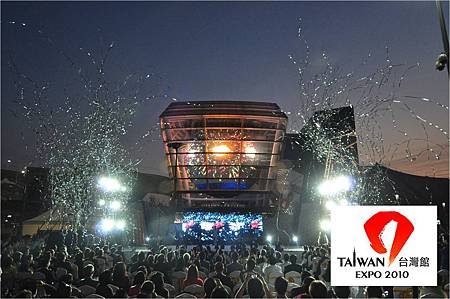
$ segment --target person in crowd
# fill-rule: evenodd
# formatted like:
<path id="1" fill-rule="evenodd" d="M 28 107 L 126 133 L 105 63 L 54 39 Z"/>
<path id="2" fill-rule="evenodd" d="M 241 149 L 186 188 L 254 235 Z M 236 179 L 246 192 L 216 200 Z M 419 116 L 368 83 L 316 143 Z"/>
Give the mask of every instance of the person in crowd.
<path id="1" fill-rule="evenodd" d="M 106 298 L 109 298 L 113 296 L 113 291 L 111 287 L 110 288 L 110 284 L 112 284 L 112 272 L 109 270 L 105 270 L 104 272 L 100 274 L 99 279 L 99 283 L 96 289 L 96 294 L 100 295 Z"/>
<path id="2" fill-rule="evenodd" d="M 238 271 L 242 271 L 244 267 L 243 265 L 238 262 L 239 258 L 239 254 L 237 252 L 233 251 L 231 254 L 231 260 L 232 262 L 226 266 L 228 276 L 231 272 Z"/>
<path id="3" fill-rule="evenodd" d="M 223 286 L 218 286 L 216 287 L 215 287 L 211 294 L 211 297 L 209 298 L 230 298 L 230 294 L 227 291 Z"/>
<path id="4" fill-rule="evenodd" d="M 185 252 L 182 256 L 184 264 L 184 267 L 187 269 L 190 263 L 190 261 L 191 257 L 189 253 Z"/>
<path id="5" fill-rule="evenodd" d="M 122 261 L 122 256 L 119 254 L 118 253 L 116 247 L 111 247 L 110 252 L 110 254 L 113 259 L 113 264 L 115 265 L 117 262 Z"/>
<path id="6" fill-rule="evenodd" d="M 282 269 L 284 274 L 284 270 L 286 266 L 290 264 L 290 255 L 288 253 L 284 253 L 286 254 L 283 254 L 283 259 L 281 263 L 280 262 L 280 266 Z"/>
<path id="7" fill-rule="evenodd" d="M 300 287 L 294 288 L 291 291 L 291 296 L 294 297 L 298 296 L 299 295 L 303 297 L 305 297 L 305 295 L 309 296 L 309 287 L 311 283 L 315 280 L 314 277 L 310 276 L 305 276 L 302 281 L 302 285 Z M 305 273 L 302 273 L 302 277 L 306 274 L 311 274 L 307 272 L 303 272 Z"/>
<path id="8" fill-rule="evenodd" d="M 290 264 L 286 265 L 284 268 L 284 274 L 289 273 L 287 272 L 295 271 L 299 273 L 302 273 L 303 270 L 301 265 L 297 264 L 297 257 L 295 254 L 291 254 L 289 257 Z"/>
<path id="9" fill-rule="evenodd" d="M 110 270 L 106 270 L 100 274 L 99 277 L 99 284 L 108 285 L 113 283 L 112 278 L 112 271 Z"/>
<path id="10" fill-rule="evenodd" d="M 108 285 L 98 284 L 100 285 L 96 288 L 96 292 L 95 293 L 105 298 L 112 298 L 114 294 L 112 288 Z"/>
<path id="11" fill-rule="evenodd" d="M 247 288 L 248 294 L 250 298 L 261 298 L 265 297 L 267 298 L 271 298 L 271 294 L 267 287 L 267 286 L 264 281 L 264 280 L 257 277 L 253 277 L 248 280 L 247 284 Z"/>
<path id="12" fill-rule="evenodd" d="M 182 282 L 182 289 L 192 284 L 196 284 L 201 286 L 203 285 L 203 281 L 199 276 L 198 270 L 196 265 L 192 265 L 190 266 L 189 266 L 186 279 Z"/>
<path id="13" fill-rule="evenodd" d="M 269 258 L 269 265 L 265 267 L 263 271 L 266 281 L 269 281 L 271 275 L 276 275 L 281 274 L 283 273 L 281 268 L 278 264 L 277 266 L 277 260 L 275 256 L 271 255 Z"/>
<path id="14" fill-rule="evenodd" d="M 250 256 L 246 262 L 245 265 L 245 271 L 248 272 L 253 272 L 255 271 L 256 263 L 255 258 L 254 256 Z"/>
<path id="15" fill-rule="evenodd" d="M 153 283 L 155 288 L 155 293 L 160 296 L 166 298 L 168 298 L 169 294 L 169 291 L 165 288 L 163 274 L 160 272 L 155 272 L 150 278 L 150 279 Z"/>
<path id="16" fill-rule="evenodd" d="M 95 255 L 94 259 L 95 271 L 97 276 L 105 270 L 106 270 L 106 258 L 105 260 L 103 249 L 102 249 L 98 247 L 95 250 Z"/>
<path id="17" fill-rule="evenodd" d="M 133 284 L 129 289 L 128 292 L 128 296 L 133 298 L 137 296 L 141 291 L 141 287 L 145 280 L 145 273 L 141 271 L 138 271 L 135 275 L 134 277 Z"/>
<path id="18" fill-rule="evenodd" d="M 156 262 L 153 267 L 153 270 L 156 271 L 160 272 L 163 274 L 164 280 L 167 283 L 171 283 L 170 273 L 172 268 L 170 264 L 168 263 L 164 254 L 162 253 L 160 253 L 156 258 Z"/>
<path id="19" fill-rule="evenodd" d="M 80 279 L 84 278 L 84 275 L 82 269 L 83 269 L 85 264 L 84 263 L 84 255 L 82 251 L 80 250 L 75 253 L 74 264 L 75 265 L 77 266 L 78 270 L 78 279 Z"/>
<path id="20" fill-rule="evenodd" d="M 319 276 L 319 279 L 325 283 L 327 287 L 327 289 L 330 285 L 331 279 L 331 270 L 330 272 L 331 266 L 331 261 L 328 259 L 324 261 L 321 266 L 321 272 Z"/>
<path id="21" fill-rule="evenodd" d="M 14 252 L 13 256 L 14 264 L 16 264 L 16 265 L 20 263 L 21 259 L 22 259 L 23 253 L 19 251 L 15 251 L 17 252 Z"/>
<path id="22" fill-rule="evenodd" d="M 366 299 L 367 298 L 383 298 L 383 290 L 381 287 L 377 286 L 369 286 L 365 288 Z"/>
<path id="23" fill-rule="evenodd" d="M 216 280 L 213 278 L 206 278 L 203 285 L 205 294 L 205 298 L 210 298 L 211 296 L 212 291 L 214 290 L 217 285 Z"/>
<path id="24" fill-rule="evenodd" d="M 232 289 L 233 288 L 233 284 L 231 278 L 223 273 L 224 271 L 224 264 L 221 262 L 217 262 L 215 265 L 215 272 L 213 277 L 219 279 L 223 285 L 225 285 Z"/>
<path id="25" fill-rule="evenodd" d="M 267 261 L 265 256 L 266 254 L 265 250 L 263 249 L 260 254 L 260 255 L 256 260 L 256 264 L 255 271 L 261 274 L 265 273 L 264 272 L 265 267 L 268 265 L 266 261 Z"/>
<path id="26" fill-rule="evenodd" d="M 71 273 L 67 273 L 69 274 L 62 275 L 59 280 L 59 283 L 64 283 L 70 286 L 71 288 L 71 292 L 72 296 L 78 297 L 82 297 L 82 292 L 78 288 L 74 286 L 73 282 L 73 276 Z"/>
<path id="27" fill-rule="evenodd" d="M 277 298 L 287 298 L 286 294 L 288 285 L 288 281 L 283 277 L 277 277 L 275 281 L 275 289 Z"/>
<path id="28" fill-rule="evenodd" d="M 313 298 L 328 298 L 328 293 L 326 285 L 321 281 L 319 280 L 313 280 L 309 286 L 309 295 Z"/>
<path id="29" fill-rule="evenodd" d="M 2 295 L 7 293 L 14 288 L 15 278 L 16 272 L 17 274 L 17 269 L 14 263 L 14 259 L 10 256 L 8 254 L 6 255 L 2 255 L 1 262 L 1 267 L 2 271 L 1 276 L 1 283 Z"/>
<path id="30" fill-rule="evenodd" d="M 125 263 L 126 263 L 125 253 L 123 251 L 123 247 L 122 245 L 118 245 L 117 248 L 116 254 L 117 254 L 119 260 Z"/>
<path id="31" fill-rule="evenodd" d="M 69 285 L 63 282 L 61 282 L 58 284 L 58 288 L 57 288 L 55 293 L 54 298 L 70 298 L 72 295 L 72 287 Z"/>
<path id="32" fill-rule="evenodd" d="M 129 269 L 131 273 L 136 272 L 139 267 L 142 266 L 146 266 L 146 257 L 145 252 L 142 251 L 135 255 L 131 258 L 136 260 L 133 261 L 132 259 L 132 263 Z"/>
<path id="33" fill-rule="evenodd" d="M 349 298 L 351 293 L 351 290 L 349 286 L 334 286 L 333 289 L 334 293 L 337 299 L 338 298 Z"/>
<path id="34" fill-rule="evenodd" d="M 185 268 L 183 259 L 182 258 L 178 258 L 176 262 L 176 265 L 174 269 L 174 272 L 187 272 L 186 268 Z"/>
<path id="35" fill-rule="evenodd" d="M 126 272 L 126 266 L 124 262 L 117 262 L 114 267 L 112 279 L 112 283 L 116 286 L 125 289 L 128 293 L 128 290 L 130 286 L 130 281 L 128 276 Z"/>
<path id="36" fill-rule="evenodd" d="M 250 298 L 271 298 L 272 296 L 267 284 L 262 275 L 256 272 L 247 272 L 244 274 L 244 278 L 243 282 L 235 294 L 235 298 L 242 298 L 246 291 Z"/>
<path id="37" fill-rule="evenodd" d="M 289 296 L 293 298 L 338 298 L 359 297 L 377 298 L 395 296 L 397 290 L 390 287 L 367 287 L 365 294 L 362 287 L 357 291 L 347 287 L 330 287 L 329 245 L 307 246 L 301 254 L 302 264 L 297 263 L 297 255 L 282 254 L 282 248 L 276 250 L 270 245 L 248 247 L 243 244 L 238 244 L 229 248 L 220 244 L 215 249 L 208 246 L 181 247 L 176 249 L 160 244 L 146 252 L 142 251 L 130 258 L 127 251 L 123 251 L 121 244 L 112 244 L 108 240 L 92 236 L 76 237 L 74 242 L 69 241 L 59 245 L 45 240 L 45 234 L 41 233 L 32 237 L 22 237 L 2 243 L 1 266 L 1 297 L 83 297 L 82 292 L 77 287 L 87 285 L 94 287 L 96 292 L 91 296 L 102 296 L 106 298 L 143 298 L 166 297 L 179 295 L 184 287 L 194 284 L 202 285 L 206 298 L 226 298 L 234 296 L 240 298 L 247 295 L 251 298 L 274 297 L 285 298 Z M 440 270 L 438 274 L 438 286 L 413 288 L 413 298 L 448 298 L 448 270 Z M 283 274 L 293 271 L 299 272 L 302 284 L 288 292 L 288 284 L 285 278 L 270 274 L 271 283 L 275 293 L 269 292 L 268 283 L 268 274 L 276 271 Z M 177 271 L 186 272 L 186 277 L 180 288 L 168 285 L 171 275 Z M 240 280 L 236 277 L 237 288 L 233 283 L 229 273 L 241 271 Z M 199 277 L 200 270 L 210 277 L 204 280 Z M 131 287 L 129 275 L 133 277 L 133 283 Z M 152 276 L 146 281 L 148 272 Z M 97 269 L 97 265 L 104 270 Z"/>
<path id="38" fill-rule="evenodd" d="M 210 263 L 209 262 L 206 258 L 207 253 L 206 252 L 202 250 L 199 254 L 199 258 L 200 266 L 205 269 L 206 269 L 206 272 L 204 273 L 209 273 L 211 269 Z"/>
<path id="39" fill-rule="evenodd" d="M 103 248 L 104 255 L 105 261 L 105 269 L 109 269 L 113 268 L 113 257 L 110 255 L 109 248 L 106 244 Z M 101 272 L 100 272 L 98 273 L 103 273 Z"/>
<path id="40" fill-rule="evenodd" d="M 42 259 L 41 257 L 39 264 L 37 266 L 36 272 L 39 272 L 44 274 L 45 276 L 45 281 L 47 284 L 51 284 L 55 282 L 55 277 L 54 272 L 50 269 L 50 265 L 51 259 L 49 255 L 45 255 Z"/>
<path id="41" fill-rule="evenodd" d="M 78 282 L 77 286 L 89 285 L 95 288 L 98 286 L 99 282 L 98 280 L 93 279 L 94 271 L 94 266 L 91 264 L 87 264 L 83 269 L 83 278 Z"/>
<path id="42" fill-rule="evenodd" d="M 123 289 L 117 289 L 114 294 L 113 298 L 129 298 L 127 292 Z"/>
<path id="43" fill-rule="evenodd" d="M 31 255 L 27 255 L 23 254 L 21 258 L 20 263 L 17 269 L 18 273 L 16 274 L 18 275 L 21 273 L 32 274 L 33 272 L 33 256 Z"/>
<path id="44" fill-rule="evenodd" d="M 137 298 L 156 298 L 157 296 L 157 294 L 155 292 L 155 287 L 152 281 L 148 280 L 146 280 L 142 285 L 140 291 L 140 292 L 137 296 Z"/>

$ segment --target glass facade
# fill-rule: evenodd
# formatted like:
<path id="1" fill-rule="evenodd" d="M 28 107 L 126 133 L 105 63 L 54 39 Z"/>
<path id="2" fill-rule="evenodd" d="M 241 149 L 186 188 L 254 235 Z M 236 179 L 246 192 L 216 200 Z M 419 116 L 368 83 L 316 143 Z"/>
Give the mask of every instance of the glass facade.
<path id="1" fill-rule="evenodd" d="M 183 103 L 185 110 L 181 109 L 180 104 L 170 105 L 161 116 L 160 121 L 165 152 L 167 157 L 169 173 L 172 178 L 176 174 L 176 192 L 229 193 L 257 191 L 255 192 L 267 192 L 272 190 L 276 177 L 275 167 L 279 157 L 287 123 L 287 119 L 276 104 L 246 102 L 205 102 Z M 200 109 L 212 103 L 220 109 Z M 173 142 L 181 143 L 181 147 L 177 150 L 170 147 Z"/>

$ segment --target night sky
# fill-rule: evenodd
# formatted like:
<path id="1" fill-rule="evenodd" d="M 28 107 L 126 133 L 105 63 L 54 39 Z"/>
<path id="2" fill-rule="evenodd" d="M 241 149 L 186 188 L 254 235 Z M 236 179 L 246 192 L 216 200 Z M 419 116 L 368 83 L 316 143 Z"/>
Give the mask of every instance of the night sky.
<path id="1" fill-rule="evenodd" d="M 416 64 L 421 66 L 410 73 L 399 91 L 400 94 L 427 97 L 448 106 L 449 84 L 447 73 L 435 71 L 434 61 L 443 48 L 437 14 L 434 1 L 418 2 L 399 2 L 193 2 L 189 3 L 171 2 L 33 2 L 2 2 L 2 124 L 2 168 L 20 168 L 29 162 L 38 167 L 33 148 L 34 137 L 29 125 L 20 114 L 20 108 L 13 102 L 16 92 L 8 63 L 13 60 L 20 70 L 38 82 L 48 82 L 55 106 L 67 94 L 77 96 L 79 85 L 77 75 L 57 49 L 61 48 L 81 66 L 86 65 L 89 60 L 78 49 L 82 48 L 95 54 L 113 41 L 115 45 L 106 70 L 111 79 L 119 82 L 130 73 L 157 73 L 169 98 L 148 102 L 139 109 L 133 130 L 123 139 L 128 146 L 158 121 L 158 116 L 174 97 L 179 100 L 249 100 L 277 102 L 284 111 L 294 111 L 298 98 L 296 70 L 288 58 L 289 54 L 302 55 L 303 48 L 297 36 L 299 17 L 311 48 L 313 61 L 326 51 L 331 61 L 347 71 L 358 71 L 364 58 L 371 52 L 372 57 L 367 67 L 375 68 L 383 63 L 385 56 L 385 46 L 389 46 L 391 59 L 397 63 Z M 138 170 L 150 173 L 166 173 L 166 166 L 162 153 L 162 142 L 146 142 L 143 150 L 131 152 L 133 158 L 143 158 Z M 440 161 L 424 161 L 411 165 L 400 162 L 396 164 L 396 168 L 415 173 L 431 175 L 431 167 L 440 176 L 448 176 L 448 150 Z M 422 116 L 448 130 L 448 111 L 422 104 L 416 107 Z M 398 121 L 404 124 L 412 135 L 420 133 L 416 124 L 405 116 L 400 115 Z M 437 144 L 448 144 L 445 137 L 430 129 L 429 136 Z M 386 143 L 398 137 L 386 129 Z M 51 38 L 55 46 L 51 46 L 42 36 Z M 448 12 L 448 2 L 443 9 Z"/>

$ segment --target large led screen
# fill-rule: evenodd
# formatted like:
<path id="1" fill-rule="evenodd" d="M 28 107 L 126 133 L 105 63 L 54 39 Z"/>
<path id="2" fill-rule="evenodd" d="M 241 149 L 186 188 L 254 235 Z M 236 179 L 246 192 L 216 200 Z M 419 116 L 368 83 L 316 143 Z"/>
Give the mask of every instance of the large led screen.
<path id="1" fill-rule="evenodd" d="M 260 237 L 263 231 L 263 220 L 261 215 L 248 213 L 229 213 L 207 212 L 188 212 L 183 214 L 182 221 L 182 229 L 185 240 L 200 240 L 206 243 L 222 242 L 227 243 L 233 242 L 237 240 L 253 239 L 254 240 Z"/>

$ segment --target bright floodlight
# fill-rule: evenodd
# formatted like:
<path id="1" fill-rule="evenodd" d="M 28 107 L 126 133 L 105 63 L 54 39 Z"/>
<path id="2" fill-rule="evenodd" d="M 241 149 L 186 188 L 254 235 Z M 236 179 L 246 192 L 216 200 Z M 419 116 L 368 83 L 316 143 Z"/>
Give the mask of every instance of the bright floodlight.
<path id="1" fill-rule="evenodd" d="M 145 239 L 146 242 L 149 242 L 150 240 L 149 236 L 148 238 L 147 236 Z"/>
<path id="2" fill-rule="evenodd" d="M 118 220 L 117 222 L 116 220 L 115 227 L 119 230 L 124 230 L 125 226 L 125 221 L 123 220 Z"/>
<path id="3" fill-rule="evenodd" d="M 269 243 L 272 242 L 272 236 L 271 235 L 267 235 L 266 239 Z"/>
<path id="4" fill-rule="evenodd" d="M 106 233 L 110 231 L 114 228 L 114 221 L 111 219 L 102 219 L 100 223 L 100 228 L 102 232 Z"/>
<path id="5" fill-rule="evenodd" d="M 333 200 L 328 200 L 325 204 L 325 205 L 328 210 L 332 210 L 336 205 L 335 201 Z"/>
<path id="6" fill-rule="evenodd" d="M 338 176 L 338 177 L 331 179 L 325 181 L 320 184 L 318 190 L 319 194 L 323 195 L 324 196 L 330 196 L 345 192 L 350 190 L 352 186 L 352 181 L 350 177 L 346 176 Z"/>
<path id="7" fill-rule="evenodd" d="M 98 185 L 103 191 L 108 192 L 116 192 L 122 190 L 122 188 L 123 188 L 118 180 L 114 178 L 108 177 L 100 177 L 98 181 Z"/>
<path id="8" fill-rule="evenodd" d="M 222 157 L 229 153 L 231 151 L 229 147 L 227 145 L 223 144 L 222 145 L 218 145 L 214 147 L 211 149 L 215 156 Z"/>
<path id="9" fill-rule="evenodd" d="M 99 200 L 98 204 L 100 205 L 98 206 L 103 206 L 107 203 L 106 202 L 104 199 L 100 199 L 102 200 Z"/>
<path id="10" fill-rule="evenodd" d="M 330 221 L 328 219 L 324 219 L 322 220 L 321 220 L 319 224 L 320 224 L 320 226 L 321 230 L 325 231 L 329 231 L 330 229 Z"/>
<path id="11" fill-rule="evenodd" d="M 294 235 L 292 238 L 292 241 L 296 243 L 298 242 L 298 237 Z"/>
<path id="12" fill-rule="evenodd" d="M 110 208 L 113 210 L 119 210 L 121 207 L 121 203 L 119 201 L 115 200 L 110 203 Z"/>

